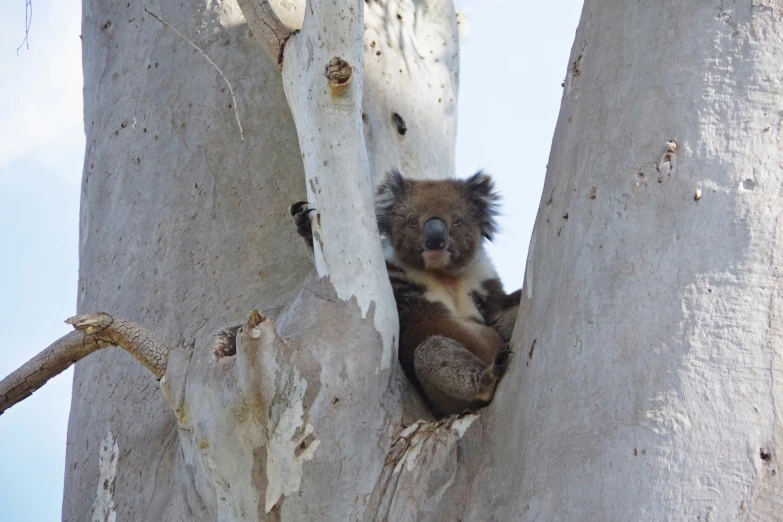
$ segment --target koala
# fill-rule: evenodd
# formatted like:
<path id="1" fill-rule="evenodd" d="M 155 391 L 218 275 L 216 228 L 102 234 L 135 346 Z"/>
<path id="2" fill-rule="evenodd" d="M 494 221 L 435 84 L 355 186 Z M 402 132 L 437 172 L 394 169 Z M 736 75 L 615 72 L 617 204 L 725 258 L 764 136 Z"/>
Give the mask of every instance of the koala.
<path id="1" fill-rule="evenodd" d="M 375 211 L 400 321 L 399 360 L 404 371 L 438 417 L 475 410 L 490 403 L 512 353 L 508 348 L 520 302 L 521 290 L 507 295 L 484 249 L 483 242 L 491 239 L 497 228 L 495 222 L 499 197 L 489 176 L 480 172 L 465 180 L 408 180 L 397 171 L 391 171 L 377 189 Z M 290 207 L 298 232 L 312 249 L 311 209 L 303 201 Z"/>

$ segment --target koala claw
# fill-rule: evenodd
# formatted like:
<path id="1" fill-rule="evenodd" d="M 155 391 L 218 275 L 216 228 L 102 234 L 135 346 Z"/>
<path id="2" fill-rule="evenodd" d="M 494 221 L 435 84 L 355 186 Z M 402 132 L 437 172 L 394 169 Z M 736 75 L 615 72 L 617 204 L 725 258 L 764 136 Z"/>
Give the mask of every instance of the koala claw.
<path id="1" fill-rule="evenodd" d="M 509 346 L 507 342 L 500 351 L 496 354 L 494 362 L 494 373 L 497 377 L 501 377 L 505 373 L 508 368 L 509 363 L 512 356 L 513 356 L 514 352 L 506 348 Z"/>
<path id="2" fill-rule="evenodd" d="M 301 212 L 302 207 L 309 204 L 307 201 L 300 201 L 295 203 L 290 206 L 289 211 L 292 216 L 296 216 L 297 214 Z"/>
<path id="3" fill-rule="evenodd" d="M 312 231 L 310 219 L 310 214 L 316 209 L 311 207 L 305 208 L 310 204 L 306 201 L 299 201 L 299 202 L 292 204 L 289 209 L 290 214 L 293 216 L 297 229 L 298 235 L 305 239 L 308 246 L 312 249 Z"/>

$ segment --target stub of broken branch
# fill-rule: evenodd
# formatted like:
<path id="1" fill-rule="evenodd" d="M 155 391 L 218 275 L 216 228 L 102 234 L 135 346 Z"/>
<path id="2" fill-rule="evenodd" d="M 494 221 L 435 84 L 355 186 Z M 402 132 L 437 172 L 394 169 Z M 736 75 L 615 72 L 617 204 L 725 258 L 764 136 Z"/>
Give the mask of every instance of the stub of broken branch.
<path id="1" fill-rule="evenodd" d="M 76 362 L 93 352 L 109 346 L 118 346 L 123 348 L 137 359 L 160 380 L 166 369 L 169 349 L 138 324 L 124 318 L 103 313 L 80 315 L 69 319 L 65 322 L 74 326 L 75 330 L 59 339 L 0 382 L 0 414 L 12 406 L 29 396 L 49 380 L 62 372 Z"/>
<path id="2" fill-rule="evenodd" d="M 325 75 L 327 79 L 333 96 L 343 96 L 351 84 L 353 73 L 353 69 L 350 64 L 341 58 L 335 56 L 330 60 L 325 69 Z"/>
<path id="3" fill-rule="evenodd" d="M 475 421 L 479 418 L 479 414 L 469 414 L 462 416 L 456 415 L 434 422 L 417 421 L 403 430 L 392 445 L 386 458 L 383 470 L 378 479 L 365 511 L 364 520 L 368 522 L 378 520 L 396 520 L 400 518 L 400 513 L 395 512 L 395 496 L 398 491 L 415 491 L 422 485 L 431 483 L 432 475 L 436 475 L 435 481 L 440 482 L 454 467 L 452 463 L 458 453 L 457 447 L 462 437 Z"/>

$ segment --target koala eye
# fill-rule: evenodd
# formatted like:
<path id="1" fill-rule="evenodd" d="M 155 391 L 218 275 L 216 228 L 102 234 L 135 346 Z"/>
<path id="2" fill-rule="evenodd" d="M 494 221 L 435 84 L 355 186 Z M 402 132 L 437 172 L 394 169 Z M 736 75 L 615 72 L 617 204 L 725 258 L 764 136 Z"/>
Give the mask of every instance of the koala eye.
<path id="1" fill-rule="evenodd" d="M 458 226 L 463 224 L 463 222 L 462 218 L 458 217 L 455 217 L 453 220 L 453 225 Z"/>
<path id="2" fill-rule="evenodd" d="M 418 221 L 415 217 L 411 216 L 408 219 L 408 226 L 411 228 L 418 228 Z"/>

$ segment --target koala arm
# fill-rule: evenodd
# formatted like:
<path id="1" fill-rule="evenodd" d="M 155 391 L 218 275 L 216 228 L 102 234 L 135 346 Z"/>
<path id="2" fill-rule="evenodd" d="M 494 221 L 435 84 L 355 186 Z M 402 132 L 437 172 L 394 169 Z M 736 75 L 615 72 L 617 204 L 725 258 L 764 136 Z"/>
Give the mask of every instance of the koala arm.
<path id="1" fill-rule="evenodd" d="M 493 325 L 505 343 L 509 342 L 517 319 L 521 297 L 521 289 L 510 294 L 506 294 L 499 279 L 491 279 L 484 282 L 483 286 L 487 293 L 484 304 L 485 310 L 485 319 L 487 323 Z"/>
<path id="2" fill-rule="evenodd" d="M 505 342 L 509 342 L 515 326 L 518 316 L 521 297 L 521 289 L 505 296 L 504 305 L 496 314 L 494 318 L 494 325 L 498 332 Z"/>

